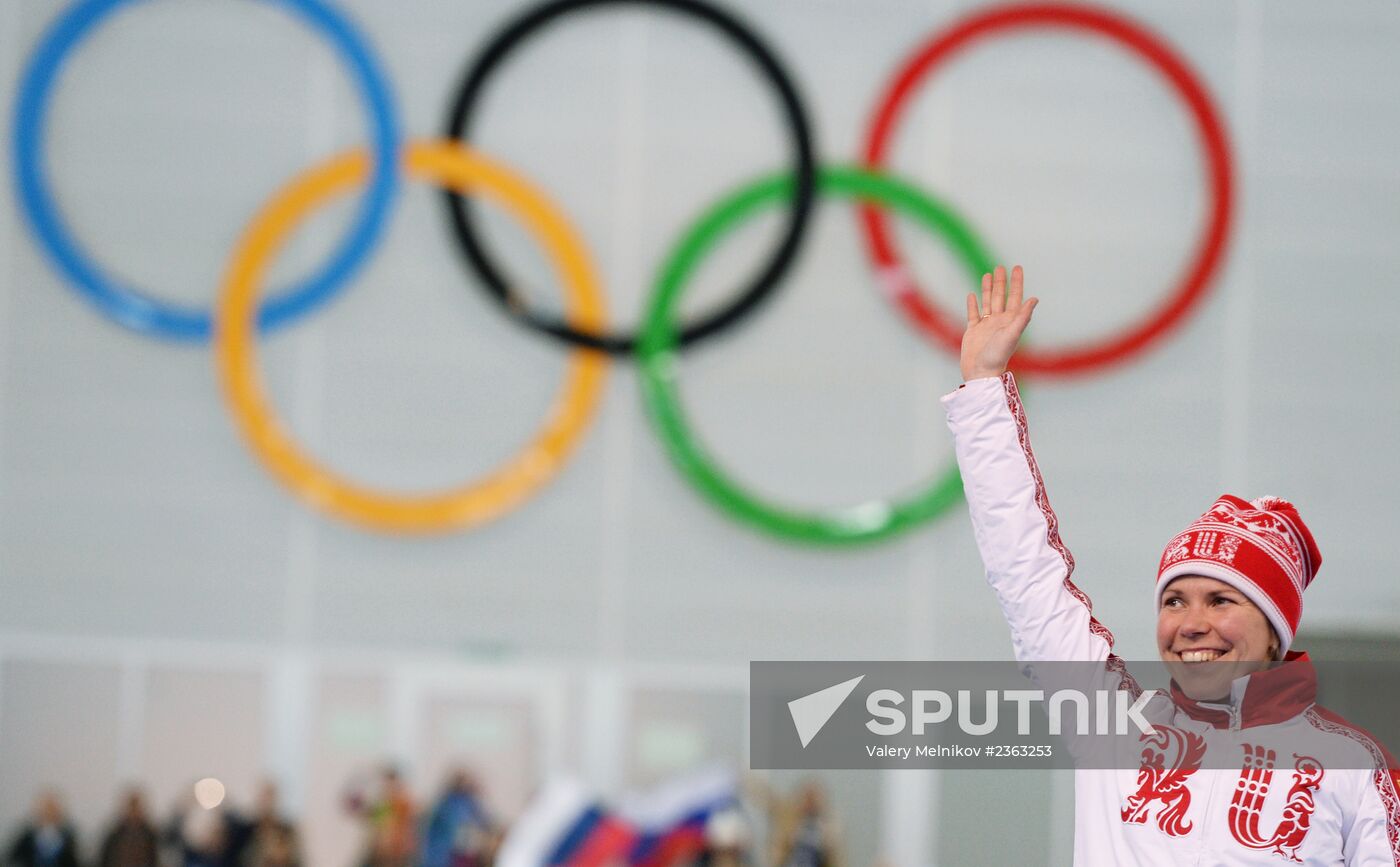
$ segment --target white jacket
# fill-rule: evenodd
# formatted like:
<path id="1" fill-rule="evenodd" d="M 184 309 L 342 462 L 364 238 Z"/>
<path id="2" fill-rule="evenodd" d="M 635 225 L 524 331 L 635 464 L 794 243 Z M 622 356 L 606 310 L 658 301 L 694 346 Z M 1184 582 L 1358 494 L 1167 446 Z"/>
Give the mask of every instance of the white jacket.
<path id="1" fill-rule="evenodd" d="M 1230 705 L 1197 704 L 1179 693 L 1154 697 L 1144 714 L 1160 734 L 1144 741 L 1141 767 L 1121 770 L 1076 769 L 1076 865 L 1400 865 L 1400 773 L 1393 759 L 1368 734 L 1315 704 L 1316 677 L 1305 655 L 1289 653 L 1290 663 L 1234 681 Z M 1093 617 L 1089 599 L 1071 580 L 1075 561 L 1063 543 L 1030 444 L 1024 411 L 1012 374 L 971 381 L 943 398 L 976 538 L 988 578 L 1011 629 L 1015 656 L 1023 663 L 1052 660 L 1101 662 L 1112 687 L 1136 691 L 1137 685 L 1113 651 L 1113 634 Z M 1317 743 L 1329 760 L 1323 763 L 1296 749 L 1299 743 Z M 1274 753 L 1269 743 L 1288 744 Z"/>

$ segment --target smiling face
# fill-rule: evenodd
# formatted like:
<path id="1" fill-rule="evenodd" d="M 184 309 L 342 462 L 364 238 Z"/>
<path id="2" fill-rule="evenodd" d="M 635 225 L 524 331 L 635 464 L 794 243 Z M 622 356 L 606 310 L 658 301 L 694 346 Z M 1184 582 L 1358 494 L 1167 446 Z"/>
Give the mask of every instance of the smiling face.
<path id="1" fill-rule="evenodd" d="M 1164 589 L 1158 614 L 1157 638 L 1160 656 L 1185 695 L 1199 701 L 1223 700 L 1228 697 L 1232 680 L 1265 667 L 1278 656 L 1279 641 L 1263 612 L 1241 592 L 1228 584 L 1213 578 L 1190 575 L 1175 579 Z"/>

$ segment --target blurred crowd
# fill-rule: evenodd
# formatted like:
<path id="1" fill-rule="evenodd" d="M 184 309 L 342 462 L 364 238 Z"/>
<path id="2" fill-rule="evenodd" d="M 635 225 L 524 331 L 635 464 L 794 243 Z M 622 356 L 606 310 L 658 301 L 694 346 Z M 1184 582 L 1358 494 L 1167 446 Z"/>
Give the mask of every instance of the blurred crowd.
<path id="1" fill-rule="evenodd" d="M 8 867 L 237 867 L 301 867 L 296 827 L 280 814 L 276 787 L 268 782 L 261 787 L 253 809 L 246 814 L 220 805 L 208 808 L 197 805 L 193 791 L 182 798 L 163 823 L 154 818 L 143 790 L 133 787 L 122 794 L 114 817 L 92 850 L 82 844 L 57 792 L 40 793 L 29 816 L 10 842 L 5 853 Z"/>
<path id="2" fill-rule="evenodd" d="M 42 792 L 4 850 L 5 867 L 301 867 L 304 863 L 297 826 L 280 809 L 276 785 L 264 783 L 248 812 L 224 805 L 200 806 L 192 789 L 162 820 L 153 815 L 143 790 L 133 787 L 121 794 L 115 815 L 97 841 L 81 841 L 57 791 Z M 347 785 L 342 805 L 363 827 L 363 841 L 356 867 L 521 867 L 498 859 L 511 828 L 492 814 L 477 780 L 465 770 L 453 771 L 436 800 L 425 806 L 418 804 L 398 770 L 387 766 Z M 604 867 L 843 867 L 839 827 L 821 785 L 811 780 L 784 796 L 751 779 L 733 803 L 704 816 L 690 842 L 648 854 L 640 860 L 613 857 Z"/>

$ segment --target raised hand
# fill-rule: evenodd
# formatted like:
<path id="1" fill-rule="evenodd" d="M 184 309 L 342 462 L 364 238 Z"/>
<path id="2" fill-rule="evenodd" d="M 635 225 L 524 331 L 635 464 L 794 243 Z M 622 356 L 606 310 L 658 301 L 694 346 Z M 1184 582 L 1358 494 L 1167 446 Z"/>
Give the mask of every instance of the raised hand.
<path id="1" fill-rule="evenodd" d="M 968 321 L 961 345 L 960 366 L 964 381 L 986 377 L 998 377 L 1004 372 L 1038 301 L 1035 297 L 1023 300 L 1023 272 L 1019 265 L 1012 268 L 1008 291 L 1006 270 L 999 264 L 992 274 L 984 274 L 982 280 L 980 313 L 976 295 L 970 292 L 966 298 Z"/>

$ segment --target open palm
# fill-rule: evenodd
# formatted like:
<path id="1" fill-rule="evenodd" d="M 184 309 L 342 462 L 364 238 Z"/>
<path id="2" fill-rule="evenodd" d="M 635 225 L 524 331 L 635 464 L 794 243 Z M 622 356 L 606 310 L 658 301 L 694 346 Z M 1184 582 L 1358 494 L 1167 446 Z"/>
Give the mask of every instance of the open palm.
<path id="1" fill-rule="evenodd" d="M 997 266 L 992 274 L 984 274 L 982 278 L 980 313 L 977 296 L 970 292 L 966 298 L 968 321 L 961 345 L 960 366 L 964 380 L 1000 376 L 1005 370 L 1038 301 L 1035 297 L 1023 300 L 1023 271 L 1019 265 L 1012 268 L 1008 287 L 1007 273 L 1003 266 Z"/>

